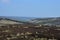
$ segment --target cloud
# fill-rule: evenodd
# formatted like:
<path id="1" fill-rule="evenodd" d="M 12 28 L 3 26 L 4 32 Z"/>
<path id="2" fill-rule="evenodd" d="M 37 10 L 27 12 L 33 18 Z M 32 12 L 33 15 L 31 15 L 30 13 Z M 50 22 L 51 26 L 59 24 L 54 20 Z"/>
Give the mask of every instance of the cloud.
<path id="1" fill-rule="evenodd" d="M 2 0 L 3 3 L 10 3 L 10 0 Z"/>

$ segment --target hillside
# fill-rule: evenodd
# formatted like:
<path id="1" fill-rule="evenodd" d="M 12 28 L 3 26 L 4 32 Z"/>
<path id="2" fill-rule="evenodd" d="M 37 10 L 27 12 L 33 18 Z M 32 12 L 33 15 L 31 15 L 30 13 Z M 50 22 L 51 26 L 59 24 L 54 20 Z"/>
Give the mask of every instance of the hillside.
<path id="1" fill-rule="evenodd" d="M 3 17 L 5 18 L 1 17 L 0 18 L 0 26 L 7 25 L 16 25 L 14 24 L 19 25 L 23 25 L 24 26 L 25 25 L 30 26 L 28 25 L 32 26 L 33 24 L 33 26 L 37 24 L 34 24 L 27 21 L 24 21 L 22 20 L 23 18 L 20 20 L 8 18 Z"/>
<path id="2" fill-rule="evenodd" d="M 59 24 L 60 25 L 60 18 L 59 17 L 56 18 L 56 17 L 55 18 L 33 18 L 33 19 L 32 18 L 30 19 L 30 18 L 28 18 L 29 20 L 27 21 L 27 18 L 26 21 L 25 20 L 23 21 L 24 18 L 22 18 L 22 19 L 20 18 L 19 19 L 21 19 L 21 20 L 17 20 L 18 18 L 16 19 L 15 18 L 12 19 L 11 17 L 9 18 L 8 17 L 0 17 L 0 40 L 6 40 L 7 39 L 8 40 L 8 38 L 10 38 L 10 40 L 15 40 L 16 39 L 16 40 L 30 40 L 30 39 L 32 40 L 33 39 L 34 40 L 36 38 L 40 40 L 41 38 L 46 38 L 46 39 L 49 39 L 50 38 L 53 39 L 53 37 L 57 39 L 60 39 L 60 26 L 58 27 L 58 26 L 53 26 L 53 25 L 55 25 L 55 24 L 58 25 Z M 49 26 L 49 25 L 52 25 L 52 26 Z M 26 18 L 26 17 L 25 17 Z M 58 22 L 59 22 L 59 23 Z M 57 23 L 58 23 L 58 24 Z M 42 24 L 42 25 L 41 25 Z M 33 38 L 32 38 L 33 37 Z M 31 38 L 32 38 L 32 39 Z M 40 38 L 40 39 L 39 39 Z"/>
<path id="3" fill-rule="evenodd" d="M 60 25 L 60 17 L 52 17 L 52 18 L 34 18 L 34 17 L 0 17 L 0 19 L 3 19 L 3 20 L 0 20 L 0 23 L 2 23 L 2 21 L 5 23 L 11 23 L 12 24 L 12 22 L 11 21 L 13 21 L 13 23 L 17 23 L 18 25 L 19 23 L 24 23 L 24 24 L 27 23 L 27 24 L 30 23 L 30 24 L 43 24 L 43 25 Z M 7 21 L 8 20 L 8 21 Z M 17 22 L 18 22 L 18 23 Z"/>
<path id="4" fill-rule="evenodd" d="M 54 17 L 50 18 L 37 18 L 30 21 L 32 23 L 40 24 L 49 25 L 60 25 L 60 17 Z"/>

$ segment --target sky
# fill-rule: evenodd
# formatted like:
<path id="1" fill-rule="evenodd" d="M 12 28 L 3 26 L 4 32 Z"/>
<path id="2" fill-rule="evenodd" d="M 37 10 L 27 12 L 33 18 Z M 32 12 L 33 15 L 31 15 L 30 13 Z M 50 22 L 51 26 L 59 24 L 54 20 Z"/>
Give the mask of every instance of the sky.
<path id="1" fill-rule="evenodd" d="M 60 17 L 60 0 L 0 0 L 0 16 L 13 16 L 26 17 Z"/>

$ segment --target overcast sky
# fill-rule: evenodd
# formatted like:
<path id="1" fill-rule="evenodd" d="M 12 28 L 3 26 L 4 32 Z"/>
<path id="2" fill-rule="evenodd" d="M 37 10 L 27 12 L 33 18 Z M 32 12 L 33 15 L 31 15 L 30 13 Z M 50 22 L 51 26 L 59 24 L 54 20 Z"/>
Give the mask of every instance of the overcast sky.
<path id="1" fill-rule="evenodd" d="M 0 0 L 0 16 L 14 16 L 27 17 L 59 17 L 60 15 L 60 0 Z"/>

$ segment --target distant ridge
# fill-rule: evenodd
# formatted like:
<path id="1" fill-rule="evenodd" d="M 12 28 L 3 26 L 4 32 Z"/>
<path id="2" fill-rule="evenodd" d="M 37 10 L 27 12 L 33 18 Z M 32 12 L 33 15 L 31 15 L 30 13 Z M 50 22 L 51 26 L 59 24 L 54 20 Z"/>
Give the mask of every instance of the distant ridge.
<path id="1" fill-rule="evenodd" d="M 60 25 L 60 17 L 54 17 L 50 18 L 37 18 L 30 21 L 30 22 L 39 24 L 50 25 Z"/>
<path id="2" fill-rule="evenodd" d="M 53 17 L 49 18 L 51 17 L 47 18 L 40 18 L 28 17 L 6 17 L 8 16 L 4 17 L 6 16 L 1 16 L 0 19 L 3 19 L 1 18 L 5 19 L 17 22 L 27 23 L 38 24 L 51 25 L 60 25 L 60 17 Z"/>
<path id="3" fill-rule="evenodd" d="M 0 24 L 12 24 L 12 22 L 15 24 L 33 24 L 31 23 L 30 23 L 26 21 L 27 22 L 19 20 L 11 19 L 7 17 L 0 17 Z M 10 21 L 11 21 L 11 22 L 10 23 Z"/>
<path id="4" fill-rule="evenodd" d="M 0 18 L 5 18 L 14 20 L 21 21 L 25 21 L 23 22 L 29 21 L 33 19 L 35 19 L 35 17 L 17 17 L 13 16 L 15 17 L 11 16 L 12 17 L 8 16 L 0 16 Z"/>

